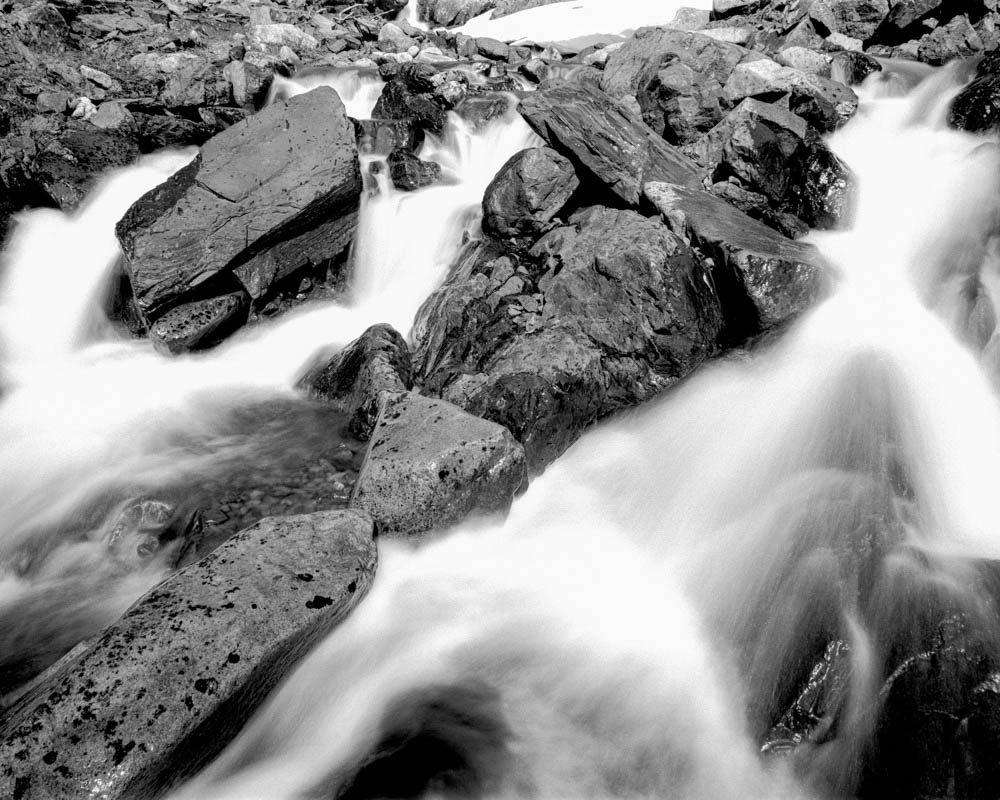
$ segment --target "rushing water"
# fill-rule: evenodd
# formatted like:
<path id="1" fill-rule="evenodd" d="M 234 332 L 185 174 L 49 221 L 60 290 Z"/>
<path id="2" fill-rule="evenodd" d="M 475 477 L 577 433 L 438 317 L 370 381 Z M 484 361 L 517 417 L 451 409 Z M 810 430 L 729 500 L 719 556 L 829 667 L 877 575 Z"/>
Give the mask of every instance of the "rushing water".
<path id="1" fill-rule="evenodd" d="M 465 527 L 418 551 L 383 542 L 377 585 L 358 611 L 301 665 L 221 758 L 181 795 L 187 798 L 309 798 L 322 796 L 375 797 L 412 794 L 564 798 L 645 797 L 706 799 L 851 796 L 893 649 L 920 627 L 923 612 L 943 599 L 997 631 L 995 607 L 974 592 L 975 560 L 1000 556 L 995 499 L 1000 469 L 1000 432 L 992 305 L 997 285 L 998 155 L 996 144 L 945 129 L 943 115 L 958 86 L 954 69 L 944 69 L 898 97 L 911 79 L 894 73 L 869 80 L 858 117 L 833 138 L 832 146 L 857 172 L 860 192 L 853 229 L 815 237 L 839 276 L 836 293 L 770 348 L 718 362 L 661 400 L 593 430 L 533 484 L 502 525 Z M 798 750 L 790 759 L 762 759 L 757 750 L 768 727 L 792 696 L 783 682 L 801 659 L 817 660 L 832 639 L 850 645 L 850 689 L 836 738 Z"/>
<path id="2" fill-rule="evenodd" d="M 997 558 L 995 486 L 1000 476 L 1000 338 L 994 329 L 1000 285 L 996 143 L 946 130 L 942 117 L 959 83 L 956 69 L 916 72 L 895 67 L 867 83 L 859 115 L 830 143 L 859 176 L 854 228 L 814 237 L 837 274 L 836 293 L 773 345 L 716 362 L 660 400 L 594 429 L 532 485 L 503 523 L 468 525 L 418 550 L 383 542 L 376 586 L 352 617 L 307 658 L 226 752 L 180 795 L 186 798 L 279 798 L 369 797 L 459 793 L 472 796 L 566 798 L 646 797 L 708 800 L 850 796 L 891 656 L 933 596 L 962 609 L 996 633 L 995 608 L 974 592 L 976 560 Z M 112 225 L 135 198 L 185 163 L 192 153 L 164 153 L 109 177 L 77 214 L 24 213 L 3 257 L 0 319 L 3 395 L 0 404 L 0 645 L 43 663 L 110 620 L 165 573 L 164 561 L 123 562 L 108 545 L 109 513 L 94 499 L 144 491 L 256 453 L 223 435 L 231 410 L 253 398 L 295 397 L 291 386 L 316 352 L 341 347 L 374 322 L 387 321 L 406 332 L 422 299 L 443 279 L 465 236 L 478 236 L 478 205 L 486 184 L 509 155 L 537 141 L 514 113 L 478 132 L 454 116 L 441 140 L 429 138 L 420 154 L 444 165 L 443 184 L 408 195 L 391 188 L 377 154 L 365 155 L 366 182 L 349 295 L 343 302 L 312 305 L 244 333 L 210 353 L 165 359 L 144 343 L 121 338 L 99 313 L 101 296 L 118 256 Z M 817 660 L 828 640 L 850 645 L 850 690 L 839 735 L 780 758 L 761 758 L 760 745 L 792 692 L 787 681 Z M 376 76 L 341 70 L 276 83 L 273 98 L 334 84 L 352 115 L 369 115 L 379 88 Z"/>
<path id="3" fill-rule="evenodd" d="M 110 622 L 165 574 L 168 550 L 137 566 L 109 548 L 109 536 L 127 499 L 154 495 L 164 487 L 210 477 L 226 465 L 265 457 L 270 444 L 232 435 L 234 411 L 257 402 L 294 398 L 293 384 L 319 353 L 335 351 L 377 322 L 389 322 L 406 335 L 421 302 L 444 278 L 465 237 L 479 235 L 479 205 L 486 186 L 507 158 L 538 140 L 514 111 L 477 131 L 452 114 L 441 139 L 429 135 L 419 155 L 440 161 L 446 178 L 441 185 L 410 194 L 395 191 L 382 172 L 368 177 L 353 261 L 353 290 L 343 303 L 308 304 L 272 323 L 245 330 L 212 352 L 175 358 L 158 355 L 147 343 L 130 340 L 108 323 L 101 307 L 119 253 L 113 226 L 133 201 L 188 162 L 195 152 L 162 153 L 107 178 L 75 215 L 46 210 L 22 213 L 4 254 L 0 288 L 0 369 L 4 391 L 0 409 L 0 616 L 0 693 L 28 664 L 43 665 Z M 287 97 L 322 84 L 335 86 L 352 112 L 367 117 L 382 85 L 377 75 L 341 70 L 278 83 L 272 97 Z M 378 154 L 364 157 L 367 169 L 380 160 Z"/>

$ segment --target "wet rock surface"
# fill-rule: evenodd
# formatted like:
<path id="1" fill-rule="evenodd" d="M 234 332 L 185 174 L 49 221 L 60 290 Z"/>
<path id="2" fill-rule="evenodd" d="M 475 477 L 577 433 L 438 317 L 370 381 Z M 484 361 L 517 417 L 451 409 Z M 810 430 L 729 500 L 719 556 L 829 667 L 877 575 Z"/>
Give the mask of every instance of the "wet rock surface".
<path id="1" fill-rule="evenodd" d="M 551 147 L 570 159 L 580 176 L 586 176 L 605 186 L 628 205 L 639 204 L 643 184 L 651 179 L 694 185 L 701 179 L 698 167 L 646 125 L 638 115 L 617 104 L 606 93 L 580 85 L 556 85 L 541 87 L 521 101 L 519 111 L 528 123 Z"/>
<path id="2" fill-rule="evenodd" d="M 826 284 L 822 262 L 815 247 L 788 239 L 708 193 L 680 186 L 649 182 L 645 188 L 645 195 L 657 209 L 674 232 L 687 238 L 715 263 L 713 274 L 726 319 L 726 338 L 734 341 L 788 321 L 813 305 L 823 296 Z"/>
<path id="3" fill-rule="evenodd" d="M 266 520 L 240 534 L 207 558 L 178 573 L 141 599 L 122 619 L 81 654 L 66 659 L 7 716 L 0 730 L 0 748 L 4 753 L 0 774 L 5 796 L 29 799 L 99 795 L 106 798 L 156 797 L 191 774 L 224 746 L 266 694 L 317 639 L 337 625 L 363 597 L 375 573 L 374 523 L 363 512 L 352 510 Z"/>
<path id="4" fill-rule="evenodd" d="M 147 321 L 153 321 L 166 310 L 215 282 L 235 276 L 255 302 L 267 297 L 275 285 L 302 268 L 339 256 L 353 237 L 361 183 L 354 131 L 334 90 L 320 88 L 270 107 L 209 141 L 191 164 L 135 203 L 117 227 L 138 308 Z"/>
<path id="5" fill-rule="evenodd" d="M 351 501 L 351 507 L 365 510 L 376 520 L 382 536 L 410 536 L 448 527 L 471 515 L 486 515 L 506 512 L 516 494 L 526 487 L 527 476 L 523 448 L 502 426 L 474 416 L 447 402 L 410 393 L 383 395 L 379 413 Z"/>
<path id="6" fill-rule="evenodd" d="M 688 246 L 658 221 L 630 211 L 591 208 L 575 213 L 565 225 L 549 231 L 521 258 L 491 246 L 470 250 L 457 272 L 422 306 L 415 329 L 418 382 L 425 390 L 508 427 L 525 448 L 531 470 L 539 470 L 566 449 L 590 424 L 614 411 L 646 400 L 685 375 L 712 353 L 723 321 L 718 299 L 707 271 Z"/>
<path id="7" fill-rule="evenodd" d="M 496 237 L 513 237 L 540 233 L 564 207 L 580 184 L 570 162 L 551 148 L 529 148 L 515 155 L 502 167 L 486 190 L 483 200 L 483 227 L 486 232 Z"/>
<path id="8" fill-rule="evenodd" d="M 385 392 L 400 393 L 413 388 L 413 370 L 409 347 L 399 333 L 389 325 L 382 324 L 371 327 L 360 337 L 328 360 L 310 369 L 298 383 L 312 396 L 322 399 L 350 416 L 349 431 L 365 441 L 369 438 L 378 416 L 380 395 Z"/>

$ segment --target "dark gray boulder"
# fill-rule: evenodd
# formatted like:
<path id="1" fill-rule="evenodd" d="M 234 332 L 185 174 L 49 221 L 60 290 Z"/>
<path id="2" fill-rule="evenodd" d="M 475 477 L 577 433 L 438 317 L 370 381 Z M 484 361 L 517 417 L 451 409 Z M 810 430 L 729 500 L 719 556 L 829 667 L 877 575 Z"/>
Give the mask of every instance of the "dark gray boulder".
<path id="1" fill-rule="evenodd" d="M 156 349 L 164 353 L 175 354 L 210 347 L 244 324 L 250 307 L 250 298 L 244 290 L 207 299 L 184 303 L 171 309 L 153 323 L 149 330 L 149 336 Z"/>
<path id="2" fill-rule="evenodd" d="M 225 746 L 267 694 L 309 648 L 345 618 L 364 595 L 373 579 L 377 557 L 372 519 L 356 509 L 266 520 L 239 534 L 198 563 L 184 569 L 146 595 L 91 646 L 62 660 L 8 713 L 0 729 L 0 794 L 21 800 L 100 796 L 108 800 L 158 797 L 197 771 Z"/>
<path id="3" fill-rule="evenodd" d="M 824 295 L 825 286 L 823 262 L 814 246 L 788 239 L 709 193 L 680 186 L 651 182 L 644 187 L 646 196 L 662 215 L 674 232 L 687 238 L 716 263 L 713 273 L 726 320 L 726 339 L 733 342 L 788 321 L 810 307 Z"/>
<path id="4" fill-rule="evenodd" d="M 988 132 L 1000 127 L 1000 50 L 994 50 L 984 56 L 977 65 L 975 78 L 954 98 L 949 114 L 949 124 L 953 127 L 971 132 Z"/>
<path id="5" fill-rule="evenodd" d="M 396 149 L 388 157 L 386 163 L 391 181 L 396 188 L 406 191 L 411 191 L 429 186 L 439 181 L 442 173 L 441 165 L 435 162 L 421 160 L 412 151 L 404 149 Z"/>
<path id="6" fill-rule="evenodd" d="M 516 154 L 506 162 L 486 189 L 483 200 L 483 229 L 491 235 L 503 238 L 539 234 L 563 208 L 580 185 L 571 163 L 552 148 L 543 147 L 526 149 Z"/>
<path id="7" fill-rule="evenodd" d="M 871 74 L 882 71 L 882 65 L 874 58 L 862 52 L 845 50 L 835 53 L 831 60 L 831 78 L 849 86 L 853 86 L 859 84 Z"/>
<path id="8" fill-rule="evenodd" d="M 736 177 L 746 189 L 766 195 L 778 210 L 796 215 L 812 227 L 828 228 L 835 227 L 848 217 L 851 209 L 851 176 L 848 168 L 827 146 L 818 133 L 802 117 L 776 106 L 748 98 L 740 103 L 725 119 L 695 143 L 685 148 L 685 152 L 710 172 L 714 182 Z"/>
<path id="9" fill-rule="evenodd" d="M 455 524 L 471 514 L 507 513 L 516 493 L 526 486 L 527 476 L 523 448 L 503 426 L 472 415 L 447 402 L 407 392 L 382 395 L 379 413 L 351 501 L 351 507 L 368 511 L 378 523 L 381 536 L 408 536 L 445 528 Z"/>
<path id="10" fill-rule="evenodd" d="M 505 425 L 525 446 L 530 469 L 537 472 L 563 452 L 590 424 L 616 410 L 643 402 L 686 375 L 713 352 L 723 318 L 710 276 L 690 248 L 659 221 L 631 211 L 593 207 L 573 214 L 568 224 L 549 231 L 521 258 L 487 244 L 471 248 L 447 282 L 421 307 L 415 327 L 415 363 L 424 392 L 442 397 L 478 415 Z"/>
<path id="11" fill-rule="evenodd" d="M 435 92 L 443 79 L 431 64 L 417 62 L 404 64 L 385 64 L 379 71 L 386 82 L 372 112 L 373 118 L 395 119 L 412 121 L 418 128 L 440 135 L 444 129 L 450 104 L 445 97 Z"/>
<path id="12" fill-rule="evenodd" d="M 116 232 L 123 249 L 138 307 L 149 323 L 178 303 L 196 299 L 222 276 L 235 275 L 255 301 L 265 297 L 275 284 L 299 270 L 339 256 L 349 245 L 355 228 L 361 181 L 353 128 L 335 91 L 324 86 L 286 101 L 278 102 L 211 139 L 192 163 L 137 201 L 117 225 Z"/>
<path id="13" fill-rule="evenodd" d="M 413 370 L 409 348 L 400 334 L 388 324 L 378 324 L 369 328 L 357 339 L 331 358 L 307 371 L 298 384 L 314 397 L 327 401 L 350 415 L 349 431 L 365 441 L 369 438 L 379 411 L 379 397 L 384 392 L 405 392 L 413 387 Z"/>
<path id="14" fill-rule="evenodd" d="M 521 100 L 519 111 L 531 127 L 554 149 L 566 156 L 574 165 L 580 178 L 588 177 L 607 187 L 626 203 L 635 207 L 640 201 L 643 184 L 651 179 L 694 185 L 700 183 L 701 174 L 696 165 L 648 127 L 638 115 L 613 101 L 607 94 L 587 86 L 556 83 L 539 89 Z"/>

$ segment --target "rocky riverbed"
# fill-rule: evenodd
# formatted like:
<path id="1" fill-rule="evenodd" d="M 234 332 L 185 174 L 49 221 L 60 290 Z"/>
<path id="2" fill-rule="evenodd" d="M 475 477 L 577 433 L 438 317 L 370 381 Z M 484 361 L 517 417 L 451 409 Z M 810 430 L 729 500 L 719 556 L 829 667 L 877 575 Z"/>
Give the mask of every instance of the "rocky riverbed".
<path id="1" fill-rule="evenodd" d="M 947 109 L 948 125 L 988 137 L 1000 130 L 1000 14 L 994 3 L 921 0 L 716 0 L 712 9 L 682 9 L 658 26 L 561 42 L 472 36 L 455 28 L 485 13 L 499 19 L 555 0 L 419 0 L 414 15 L 398 0 L 360 2 L 151 0 L 0 1 L 0 230 L 13 241 L 27 208 L 53 208 L 74 214 L 106 173 L 162 148 L 192 148 L 187 164 L 135 202 L 116 224 L 121 254 L 105 293 L 103 324 L 170 359 L 199 359 L 318 302 L 351 302 L 361 208 L 381 191 L 416 192 L 459 182 L 451 165 L 421 156 L 455 124 L 477 133 L 517 111 L 536 138 L 495 172 L 481 197 L 482 218 L 406 330 L 378 321 L 356 339 L 289 366 L 296 378 L 281 397 L 248 397 L 207 435 L 169 444 L 188 459 L 208 452 L 207 467 L 162 480 L 121 481 L 28 541 L 0 542 L 0 568 L 11 582 L 53 571 L 54 541 L 71 540 L 118 555 L 109 581 L 144 573 L 148 592 L 128 609 L 89 608 L 43 647 L 28 646 L 32 628 L 11 615 L 40 604 L 0 606 L 0 689 L 0 794 L 16 798 L 161 797 L 217 755 L 300 656 L 360 603 L 376 572 L 376 536 L 421 541 L 469 517 L 503 515 L 521 492 L 594 424 L 667 392 L 712 360 L 743 357 L 827 297 L 837 276 L 805 235 L 851 224 L 856 176 L 825 140 L 859 113 L 858 85 L 889 70 L 903 85 L 946 63 L 967 81 Z M 1000 653 L 987 625 L 936 597 L 920 629 L 891 642 L 884 676 L 884 708 L 848 789 L 861 797 L 986 799 L 1000 793 L 997 706 Z M 850 644 L 832 627 L 819 630 L 750 713 L 763 753 L 794 762 L 844 725 Z M 845 583 L 857 584 L 896 542 L 868 538 L 843 555 Z M 334 76 L 360 76 L 377 88 L 377 100 L 366 115 L 334 90 Z M 968 327 L 992 314 L 984 288 L 971 286 Z M 973 572 L 983 595 L 996 598 L 995 566 L 977 563 Z"/>

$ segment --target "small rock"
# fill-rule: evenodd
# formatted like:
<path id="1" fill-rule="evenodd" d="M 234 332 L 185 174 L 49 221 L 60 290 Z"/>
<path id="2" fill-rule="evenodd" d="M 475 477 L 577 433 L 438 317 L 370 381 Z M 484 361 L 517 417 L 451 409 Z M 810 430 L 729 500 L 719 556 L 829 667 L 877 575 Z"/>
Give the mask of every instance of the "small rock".
<path id="1" fill-rule="evenodd" d="M 351 507 L 365 510 L 375 518 L 382 536 L 408 536 L 454 525 L 472 513 L 506 513 L 514 497 L 527 484 L 524 450 L 502 426 L 473 416 L 448 403 L 410 393 L 384 394 L 378 418 L 351 500 Z"/>
<path id="2" fill-rule="evenodd" d="M 71 116 L 75 119 L 89 120 L 97 113 L 98 109 L 90 99 L 86 97 L 80 97 L 76 102 Z"/>
<path id="3" fill-rule="evenodd" d="M 133 125 L 135 120 L 122 102 L 109 101 L 101 104 L 96 113 L 88 118 L 91 124 L 99 128 L 113 130 Z"/>
<path id="4" fill-rule="evenodd" d="M 441 178 L 441 166 L 436 162 L 423 161 L 410 151 L 403 149 L 396 149 L 387 157 L 387 164 L 390 177 L 395 187 L 405 191 L 413 191 L 436 183 Z"/>
<path id="5" fill-rule="evenodd" d="M 121 85 L 114 79 L 106 73 L 82 64 L 79 69 L 82 76 L 96 85 L 109 91 L 117 92 L 121 90 Z"/>

